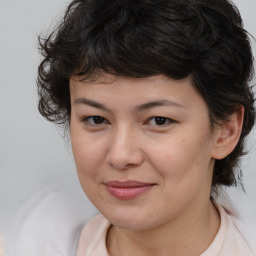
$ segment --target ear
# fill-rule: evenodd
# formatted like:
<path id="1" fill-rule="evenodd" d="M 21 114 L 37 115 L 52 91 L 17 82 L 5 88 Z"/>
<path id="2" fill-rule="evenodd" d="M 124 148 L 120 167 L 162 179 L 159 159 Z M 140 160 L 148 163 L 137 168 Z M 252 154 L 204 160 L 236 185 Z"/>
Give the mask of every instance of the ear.
<path id="1" fill-rule="evenodd" d="M 234 112 L 228 119 L 229 120 L 222 121 L 218 128 L 216 126 L 215 132 L 214 145 L 212 153 L 212 158 L 215 159 L 219 159 L 219 160 L 224 158 L 232 152 L 236 146 L 239 140 L 241 133 L 243 124 L 244 114 L 244 108 L 243 106 L 239 106 Z"/>

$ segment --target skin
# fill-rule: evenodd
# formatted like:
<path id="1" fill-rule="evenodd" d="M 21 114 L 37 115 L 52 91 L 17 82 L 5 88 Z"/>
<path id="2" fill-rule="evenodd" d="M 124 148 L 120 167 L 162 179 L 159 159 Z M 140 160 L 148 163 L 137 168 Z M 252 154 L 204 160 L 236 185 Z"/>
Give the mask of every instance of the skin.
<path id="1" fill-rule="evenodd" d="M 220 222 L 218 213 L 210 199 L 212 175 L 215 159 L 224 157 L 232 147 L 223 149 L 224 141 L 223 134 L 228 137 L 235 133 L 235 129 L 213 129 L 210 124 L 208 108 L 204 100 L 192 85 L 191 77 L 178 81 L 173 80 L 163 75 L 141 78 L 120 77 L 114 78 L 103 74 L 97 81 L 82 81 L 77 77 L 71 77 L 70 82 L 71 106 L 70 131 L 73 152 L 81 185 L 90 200 L 113 225 L 108 234 L 107 241 L 107 248 L 111 256 L 125 255 L 151 255 L 168 256 L 199 255 L 206 250 L 213 240 L 218 230 Z M 122 181 L 133 180 L 145 183 L 154 184 L 151 189 L 133 199 L 126 200 L 117 198 L 110 194 L 105 184 L 114 180 Z M 163 124 L 156 123 L 156 116 L 164 117 Z M 96 125 L 93 116 L 99 116 L 104 118 Z M 158 101 L 158 104 L 146 104 Z"/>

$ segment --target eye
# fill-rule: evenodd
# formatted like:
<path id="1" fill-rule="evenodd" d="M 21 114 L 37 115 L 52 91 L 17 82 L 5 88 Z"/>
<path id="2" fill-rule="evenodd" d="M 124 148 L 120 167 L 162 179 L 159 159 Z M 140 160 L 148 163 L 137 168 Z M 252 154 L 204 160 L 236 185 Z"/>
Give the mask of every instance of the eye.
<path id="1" fill-rule="evenodd" d="M 168 118 L 159 116 L 155 116 L 157 117 L 153 117 L 149 119 L 148 124 L 151 125 L 161 126 L 165 126 L 174 122 L 174 121 Z"/>
<path id="2" fill-rule="evenodd" d="M 83 122 L 90 124 L 88 125 L 98 125 L 105 124 L 107 123 L 107 119 L 103 118 L 105 117 L 99 116 L 90 116 L 85 118 L 84 117 Z"/>

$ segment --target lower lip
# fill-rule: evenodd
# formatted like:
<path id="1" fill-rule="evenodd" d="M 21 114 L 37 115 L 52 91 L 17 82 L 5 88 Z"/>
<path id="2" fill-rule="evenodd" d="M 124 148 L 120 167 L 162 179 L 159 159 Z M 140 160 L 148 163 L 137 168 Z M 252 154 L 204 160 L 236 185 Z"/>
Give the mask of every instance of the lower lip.
<path id="1" fill-rule="evenodd" d="M 107 186 L 107 188 L 111 195 L 119 199 L 126 200 L 137 198 L 139 196 L 150 190 L 154 185 L 146 185 L 148 186 L 134 187 L 119 187 Z"/>

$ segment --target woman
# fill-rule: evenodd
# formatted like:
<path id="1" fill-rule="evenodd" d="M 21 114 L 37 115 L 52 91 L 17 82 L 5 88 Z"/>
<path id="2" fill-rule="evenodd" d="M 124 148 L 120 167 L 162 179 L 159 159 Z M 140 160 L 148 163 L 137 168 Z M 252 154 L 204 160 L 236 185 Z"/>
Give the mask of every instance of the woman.
<path id="1" fill-rule="evenodd" d="M 236 226 L 233 217 L 212 199 L 213 192 L 218 193 L 219 187 L 237 185 L 236 167 L 243 152 L 245 138 L 253 127 L 255 114 L 253 105 L 254 99 L 249 85 L 253 68 L 252 54 L 247 34 L 243 28 L 239 12 L 231 2 L 226 0 L 178 0 L 143 0 L 137 1 L 75 0 L 70 4 L 61 25 L 46 39 L 40 39 L 40 46 L 44 58 L 39 68 L 38 88 L 40 97 L 39 106 L 40 113 L 49 120 L 59 124 L 69 124 L 72 147 L 81 186 L 88 197 L 101 213 L 86 224 L 81 233 L 76 255 L 104 256 L 153 255 L 204 255 L 255 255 L 245 237 Z"/>

